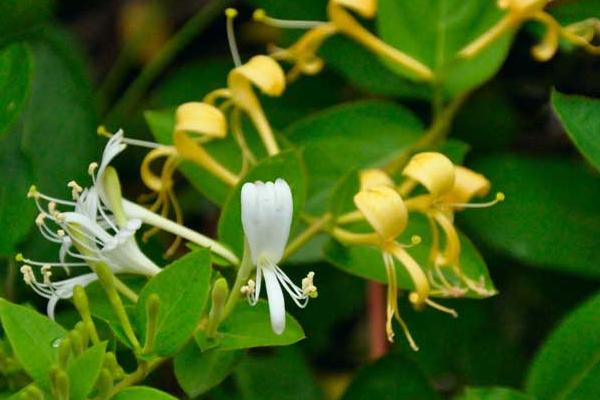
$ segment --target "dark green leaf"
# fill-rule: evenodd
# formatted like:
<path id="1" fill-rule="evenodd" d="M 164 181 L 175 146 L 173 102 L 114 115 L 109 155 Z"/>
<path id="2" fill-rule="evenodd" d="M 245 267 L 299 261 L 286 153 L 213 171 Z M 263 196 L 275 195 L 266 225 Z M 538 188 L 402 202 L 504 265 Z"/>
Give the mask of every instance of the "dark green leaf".
<path id="1" fill-rule="evenodd" d="M 548 10 L 561 24 L 565 25 L 585 20 L 589 18 L 598 17 L 600 14 L 600 4 L 595 0 L 577 0 L 575 1 L 569 1 L 559 2 L 551 5 Z"/>
<path id="2" fill-rule="evenodd" d="M 455 400 L 533 400 L 533 398 L 525 394 L 510 388 L 496 387 L 492 387 L 488 388 L 467 388 L 465 392 L 455 398 Z"/>
<path id="3" fill-rule="evenodd" d="M 39 27 L 41 23 L 50 18 L 52 9 L 52 0 L 3 0 L 0 4 L 0 46 L 1 46 Z"/>
<path id="4" fill-rule="evenodd" d="M 421 400 L 436 399 L 440 398 L 431 386 L 423 374 L 419 371 L 418 367 L 408 360 L 394 355 L 389 355 L 361 369 L 356 375 L 341 400 L 378 399 L 384 400 L 407 399 L 417 399 Z"/>
<path id="5" fill-rule="evenodd" d="M 233 249 L 236 254 L 241 255 L 244 247 L 243 234 L 241 219 L 241 188 L 245 182 L 262 181 L 274 181 L 278 178 L 283 178 L 291 188 L 294 205 L 293 220 L 296 220 L 304 205 L 306 196 L 306 175 L 304 165 L 299 153 L 293 150 L 287 150 L 260 162 L 249 171 L 244 178 L 231 192 L 222 210 L 218 228 L 219 238 Z"/>
<path id="6" fill-rule="evenodd" d="M 280 348 L 276 353 L 259 355 L 245 358 L 239 365 L 235 373 L 236 379 L 244 400 L 296 400 L 319 399 L 321 396 L 306 362 L 296 347 Z"/>
<path id="7" fill-rule="evenodd" d="M 150 387 L 140 386 L 132 386 L 134 387 L 129 387 L 119 392 L 110 399 L 114 400 L 177 400 L 177 398 L 169 394 Z"/>
<path id="8" fill-rule="evenodd" d="M 600 124 L 600 100 L 578 96 L 572 96 L 553 91 L 551 100 L 553 107 L 564 127 L 566 132 L 586 159 L 600 171 L 600 136 L 598 132 L 598 127 Z"/>
<path id="9" fill-rule="evenodd" d="M 556 330 L 552 332 L 536 356 L 531 367 L 527 381 L 527 392 L 541 400 L 560 399 L 594 399 L 600 397 L 600 388 L 598 384 L 600 377 L 600 312 L 600 292 L 579 307 L 562 321 Z"/>
<path id="10" fill-rule="evenodd" d="M 283 346 L 292 344 L 301 340 L 305 337 L 302 328 L 298 323 L 291 315 L 287 314 L 285 331 L 280 335 L 274 333 L 271 326 L 268 305 L 266 301 L 259 301 L 255 306 L 251 306 L 245 303 L 240 303 L 226 320 L 220 324 L 216 338 L 207 338 L 201 330 L 196 336 L 196 340 L 201 349 L 206 350 L 210 349 L 231 350 L 265 346 Z"/>
<path id="11" fill-rule="evenodd" d="M 221 383 L 233 370 L 242 357 L 244 353 L 240 351 L 230 351 L 210 350 L 203 352 L 199 349 L 196 343 L 192 341 L 185 346 L 176 356 L 174 360 L 174 365 L 175 375 L 180 385 L 189 397 L 196 397 L 206 392 Z"/>
<path id="12" fill-rule="evenodd" d="M 486 175 L 496 189 L 506 193 L 506 201 L 488 209 L 463 212 L 461 216 L 472 237 L 476 237 L 494 249 L 507 253 L 526 263 L 592 277 L 600 277 L 600 255 L 597 238 L 600 234 L 600 210 L 597 206 L 600 202 L 600 187 L 598 178 L 580 166 L 566 160 L 545 158 L 537 158 L 503 154 L 481 158 L 472 165 L 473 169 Z"/>
<path id="13" fill-rule="evenodd" d="M 192 335 L 199 322 L 208 299 L 210 288 L 210 279 L 212 270 L 210 252 L 206 249 L 202 249 L 190 253 L 180 258 L 165 268 L 157 275 L 149 281 L 140 294 L 135 312 L 140 329 L 145 331 L 146 323 L 146 301 L 152 293 L 159 295 L 160 303 L 157 321 L 156 334 L 150 354 L 162 356 L 170 356 L 180 349 Z"/>
<path id="14" fill-rule="evenodd" d="M 57 358 L 57 346 L 59 342 L 67 333 L 62 327 L 44 316 L 29 308 L 11 303 L 0 298 L 0 316 L 3 328 L 11 344 L 16 357 L 27 373 L 43 388 L 49 389 L 49 373 Z"/>
<path id="15" fill-rule="evenodd" d="M 370 93 L 389 96 L 396 96 L 421 99 L 430 97 L 431 89 L 426 86 L 401 77 L 388 68 L 377 56 L 345 36 L 333 36 L 325 42 L 319 53 L 326 61 L 327 66 L 338 72 L 359 88 Z"/>
<path id="16" fill-rule="evenodd" d="M 31 55 L 26 46 L 20 42 L 7 47 L 0 49 L 0 138 L 5 134 L 21 112 L 27 98 L 29 91 L 33 69 Z"/>
<path id="17" fill-rule="evenodd" d="M 348 273 L 383 283 L 387 282 L 385 267 L 380 250 L 374 247 L 358 246 L 345 247 L 332 239 L 324 248 L 324 253 L 327 260 L 337 267 Z M 460 259 L 461 267 L 467 277 L 476 282 L 483 282 L 484 287 L 488 294 L 482 297 L 487 297 L 496 292 L 485 262 L 475 247 L 465 235 L 460 234 L 461 244 L 461 254 Z M 422 237 L 422 243 L 407 250 L 424 270 L 428 269 L 429 262 L 429 251 L 431 244 L 431 236 L 429 224 L 424 216 L 418 214 L 410 214 L 408 227 L 398 240 L 402 243 L 410 243 L 411 236 L 416 235 Z M 400 263 L 396 261 L 396 268 L 399 288 L 412 289 L 413 285 L 411 278 Z M 460 282 L 455 280 L 456 278 L 452 272 L 448 271 L 445 276 L 449 280 L 460 286 L 465 286 Z M 470 289 L 464 296 L 479 298 L 483 295 Z"/>
<path id="18" fill-rule="evenodd" d="M 354 169 L 381 166 L 403 152 L 423 131 L 421 122 L 409 111 L 392 103 L 379 101 L 365 101 L 336 106 L 308 117 L 290 126 L 286 131 L 291 142 L 303 148 L 303 154 L 309 181 L 307 209 L 311 212 L 320 213 L 326 211 L 331 191 L 339 179 Z"/>
<path id="19" fill-rule="evenodd" d="M 428 66 L 435 74 L 447 94 L 451 96 L 478 86 L 493 76 L 500 67 L 508 52 L 511 36 L 507 33 L 493 44 L 471 59 L 459 59 L 456 53 L 490 28 L 500 19 L 502 14 L 495 1 L 467 0 L 431 0 L 415 2 L 408 0 L 380 0 L 378 4 L 377 25 L 379 33 L 383 40 Z M 390 66 L 403 75 L 408 75 L 404 68 L 389 63 Z"/>
<path id="20" fill-rule="evenodd" d="M 103 363 L 103 359 L 106 348 L 106 341 L 92 347 L 86 350 L 73 361 L 70 364 L 67 371 L 69 378 L 69 392 L 71 400 L 85 400 L 92 389 L 100 373 Z"/>

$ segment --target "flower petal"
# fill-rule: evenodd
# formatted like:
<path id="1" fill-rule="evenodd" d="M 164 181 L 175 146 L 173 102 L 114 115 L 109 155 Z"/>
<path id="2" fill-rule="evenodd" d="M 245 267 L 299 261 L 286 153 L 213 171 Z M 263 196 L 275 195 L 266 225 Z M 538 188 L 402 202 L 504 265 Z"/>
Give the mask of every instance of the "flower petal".
<path id="1" fill-rule="evenodd" d="M 274 270 L 271 265 L 265 267 L 261 267 L 264 276 L 267 293 L 269 308 L 272 329 L 278 335 L 282 334 L 285 329 L 285 304 L 282 290 L 279 283 Z"/>

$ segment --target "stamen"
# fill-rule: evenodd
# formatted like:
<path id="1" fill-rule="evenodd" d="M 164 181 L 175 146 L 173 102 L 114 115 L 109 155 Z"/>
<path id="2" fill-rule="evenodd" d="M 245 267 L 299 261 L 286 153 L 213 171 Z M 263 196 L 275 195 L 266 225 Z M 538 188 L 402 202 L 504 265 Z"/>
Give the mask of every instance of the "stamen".
<path id="1" fill-rule="evenodd" d="M 403 248 L 411 248 L 418 245 L 422 242 L 422 240 L 421 236 L 417 235 L 412 235 L 411 238 L 411 244 L 407 245 L 402 245 Z"/>
<path id="2" fill-rule="evenodd" d="M 95 172 L 98 167 L 98 163 L 97 162 L 93 162 L 89 164 L 88 169 L 88 174 L 93 176 L 94 174 L 95 176 Z"/>
<path id="3" fill-rule="evenodd" d="M 447 204 L 448 206 L 456 208 L 486 208 L 492 206 L 505 200 L 505 194 L 502 192 L 497 192 L 494 200 L 488 202 L 480 203 L 451 203 Z"/>
<path id="4" fill-rule="evenodd" d="M 456 318 L 458 317 L 458 313 L 453 309 L 444 306 L 435 302 L 428 298 L 425 301 L 426 304 L 431 307 L 445 313 L 449 314 L 453 317 Z"/>
<path id="5" fill-rule="evenodd" d="M 234 31 L 233 20 L 238 14 L 237 10 L 233 8 L 226 8 L 225 13 L 227 20 L 226 25 L 227 33 L 227 37 L 233 61 L 235 66 L 238 67 L 242 65 L 237 45 Z"/>
<path id="6" fill-rule="evenodd" d="M 135 146 L 149 148 L 154 149 L 158 148 L 169 147 L 162 144 L 149 141 L 146 141 L 137 139 L 133 139 L 124 137 L 122 140 L 123 143 L 129 144 Z"/>
<path id="7" fill-rule="evenodd" d="M 269 17 L 266 13 L 264 9 L 256 9 L 253 14 L 253 19 L 258 22 L 278 28 L 287 29 L 310 29 L 327 23 L 322 21 L 298 20 L 286 20 Z"/>
<path id="8" fill-rule="evenodd" d="M 31 286 L 35 279 L 32 268 L 29 265 L 25 264 L 20 268 L 20 272 L 21 272 L 23 276 L 23 280 L 27 285 Z"/>
<path id="9" fill-rule="evenodd" d="M 312 271 L 310 271 L 305 278 L 302 279 L 302 291 L 304 295 L 310 297 L 310 298 L 314 298 L 318 297 L 318 293 L 317 288 L 314 284 L 313 281 L 315 273 Z"/>
<path id="10" fill-rule="evenodd" d="M 47 264 L 43 266 L 42 265 L 41 272 L 43 276 L 43 282 L 45 285 L 52 286 L 51 279 L 50 279 L 52 275 L 51 266 Z"/>
<path id="11" fill-rule="evenodd" d="M 44 222 L 46 215 L 45 213 L 39 213 L 35 220 L 36 225 L 37 225 L 40 227 L 44 225 Z"/>
<path id="12" fill-rule="evenodd" d="M 66 186 L 72 189 L 72 197 L 74 200 L 78 200 L 79 199 L 79 195 L 83 192 L 83 188 L 79 185 L 78 185 L 76 181 L 72 180 Z"/>

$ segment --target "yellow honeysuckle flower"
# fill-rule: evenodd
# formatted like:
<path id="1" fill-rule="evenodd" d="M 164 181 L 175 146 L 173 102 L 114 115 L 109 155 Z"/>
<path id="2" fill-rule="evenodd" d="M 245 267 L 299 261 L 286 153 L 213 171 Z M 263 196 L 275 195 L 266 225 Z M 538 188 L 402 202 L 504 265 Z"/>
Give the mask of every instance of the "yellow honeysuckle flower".
<path id="1" fill-rule="evenodd" d="M 409 161 L 402 174 L 421 184 L 428 190 L 428 194 L 418 195 L 405 201 L 408 210 L 423 213 L 429 220 L 432 232 L 432 244 L 430 256 L 433 268 L 442 284 L 437 284 L 430 274 L 430 279 L 436 288 L 440 290 L 440 295 L 457 296 L 464 294 L 464 290 L 451 285 L 445 278 L 439 267 L 446 266 L 453 268 L 458 277 L 471 289 L 482 295 L 492 295 L 482 285 L 474 282 L 463 273 L 460 267 L 460 254 L 461 248 L 459 235 L 454 225 L 454 212 L 465 208 L 484 207 L 490 206 L 504 199 L 504 195 L 499 192 L 493 202 L 478 204 L 468 204 L 474 196 L 485 196 L 489 191 L 491 183 L 482 175 L 460 166 L 454 166 L 448 158 L 440 153 L 419 153 Z M 441 253 L 438 226 L 443 230 L 445 237 L 445 248 Z"/>
<path id="2" fill-rule="evenodd" d="M 544 11 L 544 7 L 548 4 L 549 0 L 497 0 L 498 7 L 508 12 L 492 27 L 460 51 L 459 56 L 469 58 L 477 54 L 484 48 L 492 43 L 505 33 L 515 29 L 527 20 L 534 20 L 545 26 L 546 31 L 541 41 L 532 48 L 532 56 L 539 61 L 547 61 L 557 52 L 560 37 L 573 44 L 580 47 L 593 54 L 600 54 L 600 47 L 591 44 L 594 34 L 590 37 L 590 32 L 594 32 L 594 22 L 581 22 L 593 28 L 585 27 L 583 36 L 579 26 L 572 26 L 562 27 L 552 15 Z"/>
<path id="3" fill-rule="evenodd" d="M 219 98 L 225 98 L 230 102 L 223 103 L 227 106 L 231 104 L 246 113 L 254 124 L 269 154 L 273 155 L 279 153 L 279 147 L 276 141 L 271 127 L 266 117 L 252 86 L 256 86 L 265 94 L 269 96 L 280 96 L 285 89 L 285 75 L 278 63 L 271 56 L 259 55 L 251 58 L 248 62 L 233 69 L 228 76 L 228 89 L 218 89 L 208 94 L 204 99 L 205 103 L 212 104 Z"/>
<path id="4" fill-rule="evenodd" d="M 257 10 L 254 14 L 254 19 L 279 28 L 310 29 L 293 45 L 285 49 L 275 47 L 271 54 L 276 59 L 290 62 L 294 64 L 287 77 L 291 81 L 295 79 L 302 73 L 310 75 L 318 73 L 323 65 L 323 61 L 316 53 L 326 39 L 336 33 L 344 34 L 373 52 L 403 67 L 416 79 L 431 81 L 434 77 L 432 72 L 428 67 L 417 60 L 384 42 L 361 25 L 348 10 L 352 10 L 361 16 L 367 18 L 371 18 L 375 16 L 377 9 L 377 0 L 330 0 L 327 7 L 329 22 L 315 21 L 286 21 L 267 16 L 264 10 Z"/>

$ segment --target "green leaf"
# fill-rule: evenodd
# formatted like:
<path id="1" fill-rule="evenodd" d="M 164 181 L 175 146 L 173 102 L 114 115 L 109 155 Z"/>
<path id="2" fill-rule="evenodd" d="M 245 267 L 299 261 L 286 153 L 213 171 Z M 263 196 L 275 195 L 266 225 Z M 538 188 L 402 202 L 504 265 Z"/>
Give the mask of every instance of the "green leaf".
<path id="1" fill-rule="evenodd" d="M 482 158 L 473 163 L 472 168 L 485 175 L 496 189 L 506 193 L 506 201 L 488 209 L 463 212 L 460 216 L 470 235 L 498 251 L 506 253 L 527 264 L 592 277 L 600 277 L 600 256 L 597 239 L 600 235 L 600 210 L 597 206 L 600 202 L 600 187 L 598 177 L 578 165 L 566 160 L 537 157 L 528 157 L 509 154 L 499 154 Z"/>
<path id="2" fill-rule="evenodd" d="M 244 183 L 256 181 L 273 181 L 279 178 L 283 178 L 291 188 L 293 200 L 293 221 L 297 220 L 299 213 L 303 210 L 306 194 L 306 176 L 304 164 L 299 153 L 293 150 L 287 150 L 260 162 L 249 171 L 241 182 L 232 189 L 223 207 L 218 227 L 219 239 L 230 246 L 236 254 L 241 255 L 244 247 L 244 240 L 241 219 L 241 189 Z"/>
<path id="3" fill-rule="evenodd" d="M 362 101 L 333 107 L 310 116 L 290 126 L 285 132 L 291 142 L 302 148 L 309 181 L 307 210 L 314 213 L 326 212 L 328 199 L 333 188 L 341 178 L 353 169 L 381 166 L 400 154 L 417 139 L 423 130 L 421 122 L 408 110 L 390 102 L 376 101 Z"/>
<path id="4" fill-rule="evenodd" d="M 467 388 L 464 393 L 454 398 L 456 400 L 535 400 L 531 397 L 514 389 L 499 387 L 491 387 L 489 388 Z"/>
<path id="5" fill-rule="evenodd" d="M 377 56 L 347 37 L 338 35 L 327 39 L 318 54 L 325 59 L 327 65 L 350 81 L 358 88 L 370 93 L 388 96 L 395 96 L 422 99 L 428 99 L 431 95 L 431 89 L 426 86 L 404 78 L 390 70 Z"/>
<path id="6" fill-rule="evenodd" d="M 0 4 L 0 46 L 36 29 L 51 16 L 52 10 L 52 0 L 3 0 Z"/>
<path id="7" fill-rule="evenodd" d="M 7 133 L 8 129 L 14 122 L 20 113 L 26 101 L 30 88 L 33 69 L 31 55 L 26 46 L 21 43 L 17 43 L 0 50 L 0 138 Z"/>
<path id="8" fill-rule="evenodd" d="M 317 399 L 321 397 L 308 365 L 297 347 L 287 347 L 270 354 L 258 354 L 252 357 L 247 357 L 241 362 L 236 370 L 235 375 L 243 400 L 294 400 Z"/>
<path id="9" fill-rule="evenodd" d="M 386 42 L 426 65 L 435 73 L 446 94 L 452 96 L 478 86 L 493 76 L 501 66 L 507 55 L 512 35 L 506 34 L 471 59 L 459 59 L 457 53 L 490 28 L 500 19 L 502 13 L 494 1 L 478 0 L 424 0 L 417 2 L 406 0 L 380 0 L 378 4 L 377 27 L 380 37 Z M 389 66 L 401 74 L 411 76 L 404 68 L 387 62 Z"/>
<path id="10" fill-rule="evenodd" d="M 575 1 L 570 1 L 555 3 L 552 7 L 548 7 L 548 11 L 563 25 L 566 25 L 577 22 L 600 15 L 600 4 L 595 0 L 579 0 Z"/>
<path id="11" fill-rule="evenodd" d="M 417 399 L 421 400 L 440 399 L 425 377 L 413 363 L 406 359 L 395 355 L 389 355 L 372 364 L 362 368 L 354 378 L 341 400 L 376 399 L 386 400 L 401 399 Z"/>
<path id="12" fill-rule="evenodd" d="M 36 211 L 35 205 L 25 197 L 33 178 L 31 165 L 27 157 L 21 150 L 21 142 L 19 133 L 15 130 L 0 138 L 0 168 L 3 172 L 3 181 L 0 187 L 0 256 L 14 256 L 16 243 L 24 239 L 31 227 Z"/>
<path id="13" fill-rule="evenodd" d="M 185 392 L 190 397 L 197 397 L 218 385 L 229 376 L 242 357 L 244 353 L 240 351 L 230 351 L 210 350 L 203 352 L 200 350 L 195 342 L 189 342 L 176 356 L 174 360 L 174 371 L 178 382 Z"/>
<path id="14" fill-rule="evenodd" d="M 261 300 L 254 307 L 244 303 L 239 303 L 229 317 L 220 324 L 216 338 L 207 338 L 201 330 L 196 335 L 196 341 L 203 351 L 211 349 L 226 350 L 232 350 L 266 346 L 286 346 L 302 340 L 305 336 L 302 328 L 296 320 L 290 315 L 286 313 L 286 325 L 285 330 L 280 336 L 274 333 L 271 326 L 268 305 L 266 301 Z"/>
<path id="15" fill-rule="evenodd" d="M 177 398 L 169 394 L 150 387 L 140 386 L 132 386 L 134 387 L 129 387 L 119 392 L 110 399 L 114 400 L 177 400 Z"/>
<path id="16" fill-rule="evenodd" d="M 326 245 L 324 249 L 325 258 L 335 266 L 348 273 L 364 278 L 386 283 L 387 278 L 381 252 L 378 248 L 363 246 L 345 246 L 331 239 Z M 464 296 L 476 298 L 486 297 L 496 292 L 485 262 L 471 241 L 463 234 L 459 232 L 461 243 L 461 254 L 460 259 L 461 267 L 466 276 L 477 282 L 482 281 L 486 290 L 489 294 L 485 296 L 472 290 L 468 291 Z M 429 263 L 429 251 L 431 244 L 431 234 L 429 224 L 426 218 L 420 214 L 410 214 L 408 227 L 398 239 L 399 243 L 410 243 L 412 235 L 419 235 L 422 239 L 421 243 L 407 250 L 423 269 L 427 270 Z M 410 276 L 399 262 L 395 262 L 398 282 L 398 287 L 405 289 L 414 289 Z M 449 280 L 463 287 L 450 270 L 444 276 Z"/>
<path id="17" fill-rule="evenodd" d="M 600 170 L 600 136 L 598 133 L 598 127 L 600 124 L 600 100 L 579 96 L 572 96 L 563 94 L 554 90 L 551 97 L 552 105 L 567 133 L 578 149 L 584 156 L 596 169 Z"/>
<path id="18" fill-rule="evenodd" d="M 49 374 L 51 367 L 55 364 L 57 356 L 56 344 L 67 334 L 66 330 L 46 317 L 31 309 L 20 305 L 13 304 L 0 298 L 0 317 L 4 331 L 10 342 L 16 357 L 27 373 L 44 389 L 49 389 Z"/>
<path id="19" fill-rule="evenodd" d="M 161 356 L 169 356 L 176 353 L 192 335 L 200 320 L 209 296 L 211 275 L 212 271 L 210 253 L 208 249 L 202 249 L 190 253 L 180 258 L 165 268 L 160 273 L 150 280 L 141 292 L 135 311 L 139 327 L 144 331 L 144 339 L 145 341 L 146 313 L 146 301 L 151 294 L 158 294 L 160 301 L 159 310 L 157 320 L 156 334 L 150 354 Z"/>
<path id="20" fill-rule="evenodd" d="M 32 40 L 26 43 L 27 52 L 32 60 L 32 79 L 28 97 L 21 112 L 3 139 L 11 141 L 2 146 L 0 164 L 9 171 L 14 171 L 7 180 L 8 184 L 0 191 L 1 254 L 11 252 L 13 247 L 22 240 L 33 223 L 34 207 L 26 197 L 27 189 L 31 184 L 36 184 L 40 191 L 61 198 L 68 194 L 66 183 L 73 179 L 84 184 L 89 181 L 87 165 L 94 160 L 96 153 L 96 118 L 90 82 L 84 72 L 80 55 L 68 37 L 52 29 L 46 29 L 43 39 Z"/>
<path id="21" fill-rule="evenodd" d="M 67 370 L 69 378 L 69 399 L 74 400 L 85 400 L 92 389 L 100 373 L 103 363 L 103 359 L 106 348 L 106 342 L 104 342 L 93 346 L 85 351 L 70 363 Z"/>
<path id="22" fill-rule="evenodd" d="M 542 400 L 559 399 L 592 399 L 600 397 L 600 388 L 598 384 L 600 377 L 600 315 L 598 311 L 600 307 L 600 292 L 596 294 L 566 317 L 547 339 L 533 361 L 526 384 L 527 392 Z"/>

